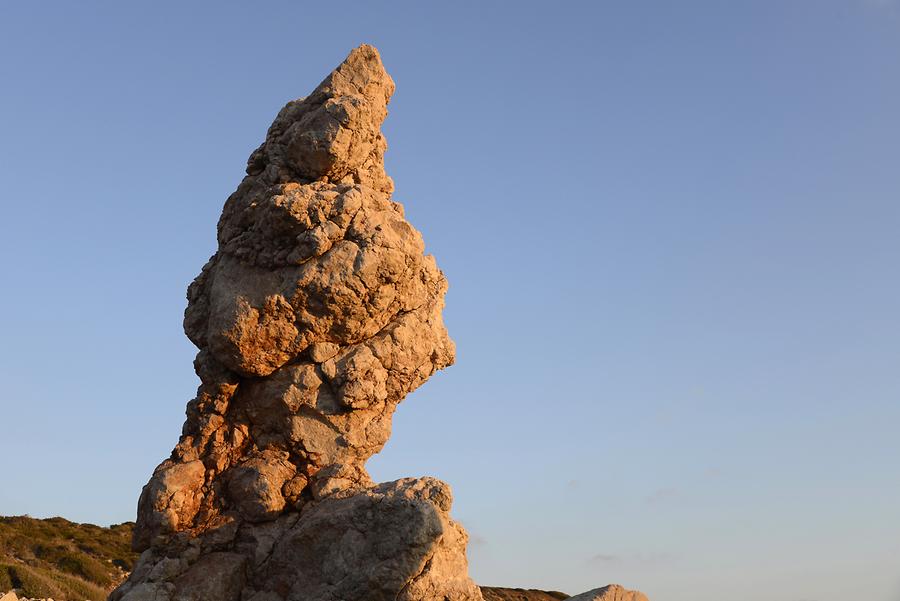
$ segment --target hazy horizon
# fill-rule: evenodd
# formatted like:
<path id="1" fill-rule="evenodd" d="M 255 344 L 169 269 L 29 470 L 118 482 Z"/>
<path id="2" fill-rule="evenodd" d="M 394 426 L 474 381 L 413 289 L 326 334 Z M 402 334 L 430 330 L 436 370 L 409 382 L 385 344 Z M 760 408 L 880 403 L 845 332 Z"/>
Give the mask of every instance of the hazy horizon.
<path id="1" fill-rule="evenodd" d="M 900 2 L 891 0 L 767 0 L 638 2 L 393 4 L 191 3 L 9 3 L 0 7 L 0 166 L 5 282 L 0 300 L 2 407 L 0 515 L 52 516 L 103 524 L 133 520 L 139 490 L 176 442 L 197 381 L 191 365 L 196 350 L 181 331 L 186 288 L 215 248 L 215 221 L 275 114 L 287 101 L 307 94 L 361 42 L 375 45 L 398 86 L 385 124 L 387 169 L 399 200 L 450 282 L 444 320 L 458 347 L 457 364 L 436 375 L 400 405 L 388 446 L 368 463 L 375 481 L 430 474 L 449 482 L 455 494 L 453 514 L 470 531 L 469 572 L 478 584 L 580 592 L 616 581 L 656 601 L 846 601 L 900 601 L 900 242 Z"/>

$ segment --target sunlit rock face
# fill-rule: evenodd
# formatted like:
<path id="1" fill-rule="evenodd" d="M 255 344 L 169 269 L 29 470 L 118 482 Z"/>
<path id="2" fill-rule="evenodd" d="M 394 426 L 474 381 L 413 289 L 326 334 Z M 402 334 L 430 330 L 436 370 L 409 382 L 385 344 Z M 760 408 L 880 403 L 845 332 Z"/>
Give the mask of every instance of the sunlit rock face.
<path id="1" fill-rule="evenodd" d="M 612 584 L 604 587 L 591 590 L 569 598 L 569 601 L 648 601 L 648 598 L 642 593 L 638 591 L 629 590 L 617 584 Z"/>
<path id="2" fill-rule="evenodd" d="M 289 102 L 278 114 L 261 146 L 249 158 L 246 177 L 226 202 L 218 226 L 218 250 L 190 286 L 184 324 L 187 335 L 200 349 L 194 364 L 202 385 L 189 405 L 182 435 L 170 458 L 159 465 L 140 496 L 133 546 L 144 554 L 128 581 L 110 596 L 112 601 L 249 600 L 256 601 L 445 600 L 482 599 L 467 575 L 465 531 L 449 517 L 451 495 L 448 485 L 428 477 L 375 485 L 365 471 L 365 461 L 380 450 L 390 436 L 392 413 L 404 397 L 454 360 L 454 347 L 440 318 L 447 284 L 433 257 L 425 255 L 422 237 L 404 218 L 402 206 L 391 200 L 393 184 L 382 168 L 386 143 L 380 130 L 394 86 L 374 47 L 360 46 L 307 97 Z"/>

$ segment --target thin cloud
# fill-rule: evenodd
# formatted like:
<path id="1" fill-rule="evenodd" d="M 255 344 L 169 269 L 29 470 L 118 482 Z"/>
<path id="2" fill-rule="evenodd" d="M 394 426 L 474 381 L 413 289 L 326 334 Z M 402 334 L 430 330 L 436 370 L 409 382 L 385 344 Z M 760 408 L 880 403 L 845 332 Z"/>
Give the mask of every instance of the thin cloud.
<path id="1" fill-rule="evenodd" d="M 637 553 L 622 554 L 606 553 L 597 553 L 587 560 L 587 564 L 595 567 L 604 566 L 611 564 L 630 564 L 640 566 L 646 568 L 668 564 L 676 560 L 677 556 L 673 554 L 664 552 L 639 552 Z"/>
<path id="2" fill-rule="evenodd" d="M 722 469 L 718 467 L 709 467 L 703 471 L 703 477 L 707 479 L 717 479 L 722 477 L 723 473 Z"/>
<path id="3" fill-rule="evenodd" d="M 475 533 L 469 532 L 469 543 L 471 546 L 480 547 L 487 545 L 487 540 L 479 534 Z"/>
<path id="4" fill-rule="evenodd" d="M 677 496 L 678 494 L 678 489 L 671 487 L 664 487 L 656 490 L 644 499 L 649 504 L 657 504 L 665 502 Z"/>
<path id="5" fill-rule="evenodd" d="M 612 563 L 619 562 L 623 559 L 618 555 L 599 553 L 590 558 L 589 563 Z"/>

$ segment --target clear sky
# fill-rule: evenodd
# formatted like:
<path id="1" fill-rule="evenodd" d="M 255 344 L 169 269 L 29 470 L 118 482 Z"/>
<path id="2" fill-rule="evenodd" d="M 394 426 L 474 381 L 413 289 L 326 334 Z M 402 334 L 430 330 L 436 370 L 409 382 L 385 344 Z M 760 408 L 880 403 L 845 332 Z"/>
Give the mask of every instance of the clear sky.
<path id="1" fill-rule="evenodd" d="M 900 586 L 900 3 L 889 0 L 600 0 L 593 2 L 3 2 L 0 6 L 0 341 L 0 514 L 54 515 L 105 524 L 133 519 L 139 489 L 175 443 L 196 382 L 191 363 L 195 350 L 181 332 L 186 286 L 214 250 L 216 218 L 274 115 L 287 100 L 305 95 L 359 43 L 376 44 L 398 87 L 385 128 L 396 195 L 450 280 L 445 320 L 458 345 L 458 364 L 436 376 L 400 406 L 389 446 L 368 465 L 378 481 L 431 473 L 453 484 L 456 515 L 471 532 L 470 571 L 481 584 L 552 588 L 574 593 L 615 581 L 647 592 L 652 601 L 899 601 Z"/>

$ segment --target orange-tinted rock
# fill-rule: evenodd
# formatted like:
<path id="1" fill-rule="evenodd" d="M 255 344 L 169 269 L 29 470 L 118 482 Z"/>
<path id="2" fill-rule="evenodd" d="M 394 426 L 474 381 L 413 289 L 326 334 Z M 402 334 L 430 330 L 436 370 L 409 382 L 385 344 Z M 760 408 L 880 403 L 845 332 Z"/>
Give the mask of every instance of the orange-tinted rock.
<path id="1" fill-rule="evenodd" d="M 255 601 L 387 599 L 481 600 L 481 595 L 466 574 L 465 531 L 449 519 L 450 487 L 433 479 L 404 480 L 375 487 L 365 470 L 365 461 L 387 442 L 396 405 L 437 371 L 453 363 L 455 350 L 440 317 L 447 283 L 432 257 L 425 255 L 421 235 L 405 220 L 402 207 L 389 198 L 394 186 L 383 170 L 384 138 L 380 130 L 394 86 L 374 47 L 360 46 L 306 98 L 290 102 L 279 112 L 263 143 L 249 158 L 246 177 L 226 202 L 218 226 L 219 248 L 189 288 L 184 330 L 200 350 L 194 365 L 201 382 L 196 398 L 189 403 L 181 439 L 171 455 L 156 470 L 141 494 L 133 546 L 144 553 L 129 580 L 112 595 L 111 600 L 251 599 Z M 213 557 L 224 572 L 214 577 Z M 207 583 L 205 574 L 226 584 Z"/>

